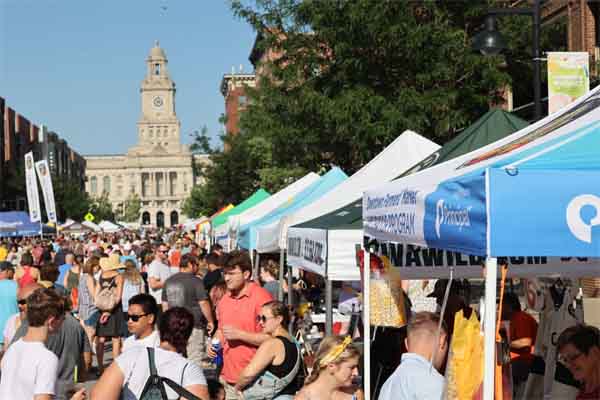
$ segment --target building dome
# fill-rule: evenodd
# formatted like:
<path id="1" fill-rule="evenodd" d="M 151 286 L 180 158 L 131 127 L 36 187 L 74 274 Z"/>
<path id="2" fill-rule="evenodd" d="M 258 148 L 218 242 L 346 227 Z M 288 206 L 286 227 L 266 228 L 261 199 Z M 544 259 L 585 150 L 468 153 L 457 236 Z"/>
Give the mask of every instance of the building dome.
<path id="1" fill-rule="evenodd" d="M 159 43 L 157 40 L 154 47 L 151 49 L 150 56 L 148 56 L 152 59 L 166 59 L 166 56 L 162 48 L 160 48 Z"/>

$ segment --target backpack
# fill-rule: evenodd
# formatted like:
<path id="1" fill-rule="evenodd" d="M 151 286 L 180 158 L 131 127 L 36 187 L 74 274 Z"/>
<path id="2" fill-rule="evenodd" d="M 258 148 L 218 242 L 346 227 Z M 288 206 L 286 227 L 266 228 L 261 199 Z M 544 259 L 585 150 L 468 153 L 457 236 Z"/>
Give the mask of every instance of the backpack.
<path id="1" fill-rule="evenodd" d="M 121 300 L 117 298 L 117 291 L 115 283 L 116 275 L 110 283 L 108 287 L 103 288 L 97 295 L 94 303 L 99 310 L 104 311 L 112 311 L 119 302 Z"/>
<path id="2" fill-rule="evenodd" d="M 154 348 L 149 347 L 147 348 L 150 370 L 150 375 L 141 393 L 139 400 L 168 400 L 165 387 L 165 383 L 183 399 L 192 400 L 201 400 L 201 399 L 170 379 L 159 376 L 156 369 Z"/>

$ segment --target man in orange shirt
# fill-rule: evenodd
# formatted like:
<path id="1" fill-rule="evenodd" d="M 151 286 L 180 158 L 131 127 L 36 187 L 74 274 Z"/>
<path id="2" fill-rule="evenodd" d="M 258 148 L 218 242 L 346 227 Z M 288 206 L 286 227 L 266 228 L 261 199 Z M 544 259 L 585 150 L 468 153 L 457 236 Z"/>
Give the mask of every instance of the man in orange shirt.
<path id="1" fill-rule="evenodd" d="M 219 327 L 216 335 L 221 342 L 223 349 L 223 366 L 220 379 L 225 388 L 226 400 L 233 400 L 238 399 L 237 393 L 234 387 L 242 370 L 248 365 L 260 344 L 270 337 L 262 332 L 257 320 L 262 306 L 273 299 L 269 292 L 250 280 L 252 269 L 249 253 L 245 251 L 235 251 L 230 254 L 223 271 L 227 292 L 218 303 L 216 312 Z M 207 354 L 211 357 L 216 356 L 210 348 Z"/>
<path id="2" fill-rule="evenodd" d="M 526 381 L 533 361 L 533 352 L 538 325 L 534 318 L 527 313 L 521 310 L 521 305 L 518 296 L 513 293 L 506 293 L 504 296 L 502 310 L 502 319 L 510 321 L 510 347 L 511 363 L 514 385 L 516 386 Z"/>

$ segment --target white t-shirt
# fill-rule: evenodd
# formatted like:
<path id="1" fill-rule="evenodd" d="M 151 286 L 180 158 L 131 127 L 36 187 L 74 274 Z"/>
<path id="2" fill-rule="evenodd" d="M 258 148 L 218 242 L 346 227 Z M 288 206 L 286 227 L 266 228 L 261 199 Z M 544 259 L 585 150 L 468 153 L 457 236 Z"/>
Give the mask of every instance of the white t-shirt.
<path id="1" fill-rule="evenodd" d="M 155 260 L 151 262 L 148 268 L 148 278 L 152 278 L 151 277 L 159 279 L 163 284 L 171 274 L 169 266 L 159 261 Z M 157 289 L 155 290 L 150 287 L 148 292 L 154 297 L 158 304 L 162 304 L 162 289 Z"/>
<path id="2" fill-rule="evenodd" d="M 16 332 L 17 328 L 16 323 L 19 316 L 19 312 L 9 317 L 7 321 L 6 322 L 5 327 L 3 333 L 4 342 L 2 343 L 10 344 Z"/>
<path id="3" fill-rule="evenodd" d="M 158 331 L 154 330 L 150 335 L 145 338 L 141 339 L 136 339 L 134 334 L 126 338 L 123 344 L 123 351 L 126 351 L 132 348 L 137 346 L 148 347 L 158 347 L 160 344 L 160 340 L 159 336 Z"/>
<path id="4" fill-rule="evenodd" d="M 143 389 L 150 375 L 148 355 L 146 348 L 137 346 L 123 353 L 115 360 L 118 366 L 124 375 L 124 382 L 122 392 L 122 400 L 137 400 L 140 396 Z M 194 385 L 206 385 L 206 380 L 201 368 L 194 363 L 189 361 L 179 354 L 175 352 L 165 350 L 160 348 L 155 348 L 155 361 L 157 372 L 159 376 L 168 378 L 179 384 L 185 388 Z M 167 397 L 174 400 L 180 397 L 168 387 L 166 387 Z"/>
<path id="5" fill-rule="evenodd" d="M 3 358 L 0 365 L 1 370 L 0 391 L 0 399 L 23 400 L 29 400 L 33 399 L 35 395 L 44 394 L 55 395 L 55 386 L 57 379 L 58 369 L 58 359 L 56 355 L 45 347 L 43 343 L 39 342 L 27 342 L 20 339 L 10 346 Z"/>

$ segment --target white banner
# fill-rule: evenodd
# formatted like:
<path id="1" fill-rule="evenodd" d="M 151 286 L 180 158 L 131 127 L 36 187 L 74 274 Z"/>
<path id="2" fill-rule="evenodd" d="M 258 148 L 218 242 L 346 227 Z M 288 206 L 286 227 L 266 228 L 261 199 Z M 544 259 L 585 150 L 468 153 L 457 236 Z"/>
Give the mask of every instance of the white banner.
<path id="1" fill-rule="evenodd" d="M 29 210 L 29 214 L 31 222 L 37 222 L 41 221 L 41 217 L 39 197 L 36 177 L 35 174 L 33 152 L 28 152 L 30 153 L 25 154 L 25 167 L 26 187 L 28 206 Z"/>
<path id="2" fill-rule="evenodd" d="M 42 160 L 35 163 L 35 165 L 42 190 L 43 195 L 45 204 L 46 211 L 49 222 L 57 223 L 55 203 L 52 182 L 49 168 L 46 160 Z"/>
<path id="3" fill-rule="evenodd" d="M 288 232 L 287 253 L 287 262 L 289 265 L 314 272 L 324 277 L 326 273 L 327 243 L 327 231 L 320 229 L 312 229 L 304 228 L 300 229 L 294 228 L 289 228 Z"/>
<path id="4" fill-rule="evenodd" d="M 370 247 L 376 254 L 387 256 L 390 260 L 392 266 L 394 266 L 402 279 L 434 279 L 449 278 L 450 268 L 454 268 L 454 278 L 483 278 L 482 265 L 486 261 L 484 257 L 468 255 L 455 252 L 397 243 L 380 243 L 372 240 Z M 596 276 L 600 268 L 600 259 L 594 258 L 581 258 L 535 257 L 498 257 L 498 266 L 506 262 L 509 266 L 507 276 L 523 278 L 558 275 L 572 277 Z"/>

